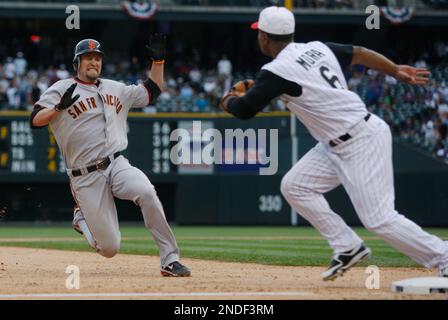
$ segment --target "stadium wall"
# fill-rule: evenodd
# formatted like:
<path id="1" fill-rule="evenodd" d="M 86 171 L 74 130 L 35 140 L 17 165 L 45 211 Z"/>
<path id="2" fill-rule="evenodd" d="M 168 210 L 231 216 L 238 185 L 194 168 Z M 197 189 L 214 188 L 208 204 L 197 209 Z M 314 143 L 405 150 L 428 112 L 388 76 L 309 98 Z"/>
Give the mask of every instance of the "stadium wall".
<path id="1" fill-rule="evenodd" d="M 183 225 L 195 224 L 246 225 L 290 225 L 290 208 L 279 192 L 281 179 L 291 166 L 291 143 L 289 113 L 277 112 L 274 116 L 264 115 L 247 122 L 232 119 L 224 115 L 208 114 L 169 114 L 149 115 L 135 114 L 129 117 L 129 146 L 125 153 L 131 163 L 144 171 L 155 185 L 165 209 L 169 221 Z M 12 114 L 0 117 L 0 209 L 7 212 L 6 221 L 69 221 L 72 217 L 73 202 L 61 156 L 50 131 L 45 129 L 35 131 L 29 129 L 27 116 Z M 202 120 L 202 125 L 222 131 L 226 128 L 277 128 L 279 139 L 279 163 L 277 175 L 263 176 L 258 175 L 259 165 L 174 166 L 167 157 L 166 151 L 172 149 L 174 142 L 169 140 L 170 133 L 177 128 L 190 128 L 193 120 Z M 409 146 L 396 142 L 394 146 L 396 201 L 397 210 L 423 226 L 447 226 L 446 211 L 448 204 L 448 191 L 445 184 L 448 179 L 448 165 Z M 328 193 L 327 197 L 333 209 L 341 215 L 349 224 L 356 225 L 360 223 L 344 190 L 340 187 Z M 138 208 L 130 202 L 117 200 L 120 221 L 142 220 Z M 305 154 L 315 143 L 303 127 L 298 125 L 298 143 L 299 157 Z M 299 226 L 306 223 L 299 217 Z"/>

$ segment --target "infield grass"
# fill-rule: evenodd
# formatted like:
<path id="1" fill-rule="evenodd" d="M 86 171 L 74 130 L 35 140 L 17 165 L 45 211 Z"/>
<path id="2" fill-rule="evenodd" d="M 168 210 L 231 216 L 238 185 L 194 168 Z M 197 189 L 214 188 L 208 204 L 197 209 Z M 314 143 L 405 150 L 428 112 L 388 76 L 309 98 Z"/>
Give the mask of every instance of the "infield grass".
<path id="1" fill-rule="evenodd" d="M 328 264 L 332 253 L 327 243 L 312 227 L 200 227 L 174 226 L 173 230 L 175 234 L 183 257 L 236 262 L 249 262 L 274 265 L 301 266 L 324 266 Z M 18 226 L 0 225 L 0 246 L 43 248 L 65 250 L 92 251 L 83 237 L 74 232 L 70 225 L 62 226 Z M 362 228 L 353 228 L 364 239 L 366 244 L 373 250 L 373 257 L 363 265 L 371 265 L 397 267 L 413 267 L 418 266 L 407 257 L 394 249 L 378 237 Z M 122 237 L 120 254 L 158 255 L 158 250 L 151 236 L 142 224 L 137 226 L 133 225 L 122 225 L 120 229 Z M 443 238 L 448 240 L 448 228 L 446 229 L 425 229 L 428 231 Z"/>

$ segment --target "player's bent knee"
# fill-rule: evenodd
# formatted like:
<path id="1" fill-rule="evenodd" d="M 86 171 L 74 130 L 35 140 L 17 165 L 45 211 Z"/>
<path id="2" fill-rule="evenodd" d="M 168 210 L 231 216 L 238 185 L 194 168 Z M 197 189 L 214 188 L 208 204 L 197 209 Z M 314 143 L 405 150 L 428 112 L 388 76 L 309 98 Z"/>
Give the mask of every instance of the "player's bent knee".
<path id="1" fill-rule="evenodd" d="M 382 235 L 380 234 L 386 233 L 390 231 L 390 226 L 394 224 L 395 222 L 395 216 L 391 216 L 389 219 L 385 219 L 381 221 L 376 221 L 372 219 L 361 219 L 362 222 L 365 228 L 369 231 L 378 234 Z"/>
<path id="2" fill-rule="evenodd" d="M 149 200 L 149 201 L 153 201 L 153 199 L 157 197 L 157 194 L 155 189 L 153 185 L 145 185 L 145 186 L 141 188 L 138 199 L 135 200 L 137 200 L 137 204 L 142 201 Z"/>
<path id="3" fill-rule="evenodd" d="M 107 258 L 111 258 L 115 256 L 119 251 L 120 247 L 119 244 L 117 245 L 109 245 L 102 247 L 98 250 L 98 253 Z"/>
<path id="4" fill-rule="evenodd" d="M 281 181 L 280 190 L 283 196 L 287 199 L 289 199 L 291 194 L 292 186 L 291 179 L 289 179 L 288 175 L 285 175 L 282 179 Z"/>
<path id="5" fill-rule="evenodd" d="M 152 198 L 157 197 L 157 193 L 154 186 L 152 185 L 148 186 L 147 185 L 144 189 L 144 195 L 147 197 Z"/>
<path id="6" fill-rule="evenodd" d="M 282 182 L 281 180 L 280 191 L 287 201 L 294 200 L 294 202 L 301 201 L 303 197 L 304 198 L 305 198 L 309 195 L 308 192 L 305 192 L 305 189 L 300 186 L 292 177 L 287 174 L 287 175 L 283 177 Z"/>
<path id="7" fill-rule="evenodd" d="M 113 250 L 115 249 L 106 248 L 108 249 L 101 249 L 99 252 L 103 257 L 110 258 L 114 257 L 118 252 L 118 250 Z"/>

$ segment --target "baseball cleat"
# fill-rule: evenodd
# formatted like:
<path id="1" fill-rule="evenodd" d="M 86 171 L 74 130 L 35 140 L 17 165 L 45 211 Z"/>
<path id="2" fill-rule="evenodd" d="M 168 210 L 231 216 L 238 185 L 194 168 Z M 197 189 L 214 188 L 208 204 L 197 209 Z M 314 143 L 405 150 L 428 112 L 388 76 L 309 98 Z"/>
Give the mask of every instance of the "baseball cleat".
<path id="1" fill-rule="evenodd" d="M 325 272 L 321 273 L 321 276 L 324 281 L 333 280 L 342 275 L 351 267 L 359 262 L 365 258 L 369 258 L 371 255 L 371 250 L 362 244 L 360 246 L 355 248 L 352 250 L 337 254 L 333 258 L 329 267 Z"/>
<path id="2" fill-rule="evenodd" d="M 161 273 L 163 276 L 170 277 L 168 276 L 177 277 L 186 277 L 190 276 L 191 272 L 188 268 L 177 261 L 173 262 L 174 263 L 169 264 L 165 267 L 161 268 Z"/>

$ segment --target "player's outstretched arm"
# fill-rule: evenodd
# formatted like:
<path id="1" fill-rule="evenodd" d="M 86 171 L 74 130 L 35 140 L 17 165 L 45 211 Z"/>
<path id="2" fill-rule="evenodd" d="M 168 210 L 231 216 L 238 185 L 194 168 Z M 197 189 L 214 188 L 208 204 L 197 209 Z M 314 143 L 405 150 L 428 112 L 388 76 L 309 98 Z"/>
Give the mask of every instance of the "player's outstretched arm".
<path id="1" fill-rule="evenodd" d="M 54 108 L 47 108 L 41 107 L 38 103 L 35 107 L 31 115 L 31 124 L 33 128 L 37 128 L 42 127 L 48 125 L 55 116 L 60 112 L 68 108 L 76 102 L 80 96 L 79 94 L 73 95 L 74 90 L 76 89 L 77 83 L 75 83 L 70 86 L 62 96 L 59 103 L 56 104 Z"/>
<path id="2" fill-rule="evenodd" d="M 161 34 L 155 34 L 150 36 L 149 44 L 147 47 L 150 53 L 152 61 L 151 71 L 150 76 L 151 80 L 155 82 L 162 91 L 164 80 L 164 66 L 165 54 L 166 40 L 166 36 Z"/>
<path id="3" fill-rule="evenodd" d="M 220 103 L 220 107 L 226 112 L 230 113 L 236 117 L 243 120 L 247 120 L 252 118 L 274 99 L 284 93 L 294 96 L 299 96 L 302 92 L 302 88 L 297 84 L 282 78 L 267 70 L 261 70 L 255 81 L 249 79 L 236 83 L 227 94 L 225 94 Z"/>
<path id="4" fill-rule="evenodd" d="M 426 68 L 417 68 L 406 65 L 398 65 L 393 62 L 382 54 L 366 48 L 357 46 L 353 46 L 353 51 L 352 64 L 360 64 L 379 71 L 385 74 L 392 76 L 398 80 L 410 84 L 425 84 L 429 82 L 428 77 L 430 73 Z"/>
<path id="5" fill-rule="evenodd" d="M 43 127 L 49 124 L 54 117 L 55 117 L 58 112 L 54 109 L 45 108 L 37 106 L 36 106 L 33 112 L 34 114 L 35 112 L 34 118 L 32 115 L 32 127 L 36 128 Z"/>

